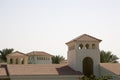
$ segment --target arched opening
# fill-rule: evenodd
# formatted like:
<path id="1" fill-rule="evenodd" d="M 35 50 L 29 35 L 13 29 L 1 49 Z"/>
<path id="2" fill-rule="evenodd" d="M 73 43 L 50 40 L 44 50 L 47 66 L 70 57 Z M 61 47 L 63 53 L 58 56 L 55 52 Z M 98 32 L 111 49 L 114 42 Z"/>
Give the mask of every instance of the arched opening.
<path id="1" fill-rule="evenodd" d="M 83 74 L 87 76 L 89 76 L 93 74 L 93 61 L 90 57 L 86 57 L 85 59 L 84 57 L 83 64 Z"/>
<path id="2" fill-rule="evenodd" d="M 24 58 L 21 58 L 21 64 L 24 64 Z"/>
<path id="3" fill-rule="evenodd" d="M 18 57 L 16 60 L 16 64 L 18 64 Z"/>
<path id="4" fill-rule="evenodd" d="M 85 49 L 89 49 L 89 44 L 86 44 L 85 47 Z"/>
<path id="5" fill-rule="evenodd" d="M 92 44 L 92 49 L 95 49 L 96 48 L 95 44 Z"/>
<path id="6" fill-rule="evenodd" d="M 83 44 L 80 44 L 78 48 L 78 49 L 82 49 L 83 48 Z"/>
<path id="7" fill-rule="evenodd" d="M 13 59 L 11 57 L 10 62 L 10 64 L 13 64 Z"/>

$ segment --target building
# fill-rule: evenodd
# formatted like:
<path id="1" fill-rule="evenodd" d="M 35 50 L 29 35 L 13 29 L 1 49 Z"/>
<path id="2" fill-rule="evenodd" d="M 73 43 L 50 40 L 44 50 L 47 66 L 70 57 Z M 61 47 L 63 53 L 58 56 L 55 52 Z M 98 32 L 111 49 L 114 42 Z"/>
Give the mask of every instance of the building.
<path id="1" fill-rule="evenodd" d="M 4 79 L 19 80 L 79 80 L 78 78 L 84 75 L 89 75 L 94 74 L 99 77 L 100 76 L 104 75 L 105 76 L 111 76 L 114 78 L 111 80 L 120 80 L 120 64 L 118 63 L 100 63 L 100 55 L 99 44 L 101 41 L 101 40 L 86 34 L 84 34 L 66 43 L 68 47 L 68 57 L 67 64 L 28 64 L 20 65 L 12 64 L 14 65 L 9 64 L 5 65 L 3 63 L 3 65 L 1 64 L 0 68 L 1 72 L 0 73 L 0 78 L 6 80 Z"/>
<path id="2" fill-rule="evenodd" d="M 51 55 L 45 52 L 41 51 L 33 51 L 27 54 L 28 56 L 28 63 L 31 64 L 52 64 L 52 56 L 54 55 Z"/>
<path id="3" fill-rule="evenodd" d="M 51 60 L 52 57 L 53 56 L 45 52 L 41 51 L 33 51 L 27 54 L 21 53 L 23 52 L 16 51 L 12 53 L 7 55 L 7 63 L 10 64 L 52 64 L 52 58 Z"/>
<path id="4" fill-rule="evenodd" d="M 99 69 L 100 57 L 99 52 L 100 54 L 99 46 L 99 42 L 100 44 L 101 40 L 93 37 L 86 34 L 83 35 L 78 37 L 66 43 L 68 47 L 68 65 L 72 68 L 77 71 L 79 71 L 87 75 L 89 75 L 94 74 L 99 75 Z"/>
<path id="5" fill-rule="evenodd" d="M 7 55 L 7 63 L 10 64 L 27 64 L 28 62 L 28 56 L 21 52 L 17 51 L 15 52 L 14 52 L 10 54 Z"/>

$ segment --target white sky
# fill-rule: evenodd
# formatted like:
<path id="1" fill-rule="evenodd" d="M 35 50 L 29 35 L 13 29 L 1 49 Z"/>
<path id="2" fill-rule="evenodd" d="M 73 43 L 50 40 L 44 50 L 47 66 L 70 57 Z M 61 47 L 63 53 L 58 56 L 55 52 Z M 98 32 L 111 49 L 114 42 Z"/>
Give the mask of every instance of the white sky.
<path id="1" fill-rule="evenodd" d="M 120 57 L 120 0 L 0 0 L 0 49 L 7 48 L 14 48 L 14 49 L 25 53 L 38 50 L 40 51 L 44 51 L 50 53 L 54 55 L 63 55 L 65 58 L 67 55 L 67 47 L 65 43 L 78 36 L 85 33 L 95 37 L 103 40 L 100 45 L 100 50 L 110 51 L 114 54 Z"/>

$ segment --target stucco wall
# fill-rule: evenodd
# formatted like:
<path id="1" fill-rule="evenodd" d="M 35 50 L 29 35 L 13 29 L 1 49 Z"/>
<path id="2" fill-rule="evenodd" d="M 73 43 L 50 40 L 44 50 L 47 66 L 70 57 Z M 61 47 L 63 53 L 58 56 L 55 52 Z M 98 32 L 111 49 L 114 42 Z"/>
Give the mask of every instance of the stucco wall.
<path id="1" fill-rule="evenodd" d="M 28 61 L 29 64 L 52 64 L 51 56 L 29 56 Z M 41 57 L 46 58 L 46 57 L 50 59 L 48 60 L 46 59 L 42 60 L 38 59 L 38 57 Z"/>
<path id="2" fill-rule="evenodd" d="M 68 63 L 69 67 L 70 67 L 75 70 L 76 70 L 76 57 L 75 53 L 76 55 L 75 50 L 70 50 L 72 51 L 68 51 Z"/>
<path id="3" fill-rule="evenodd" d="M 77 54 L 76 59 L 77 59 L 76 62 L 77 66 L 76 64 L 76 69 L 79 71 L 83 72 L 83 62 L 84 58 L 89 57 L 93 60 L 93 71 L 95 75 L 99 75 L 99 66 L 98 68 L 99 64 L 99 60 L 100 62 L 99 58 L 100 60 L 99 55 L 99 50 L 98 49 L 94 50 L 91 49 L 87 50 L 81 50 L 83 51 L 77 50 L 77 52 L 76 56 Z"/>
<path id="4" fill-rule="evenodd" d="M 83 73 L 83 62 L 84 58 L 89 57 L 92 59 L 93 63 L 93 71 L 96 76 L 99 76 L 99 69 L 100 57 L 99 42 L 95 41 L 78 41 L 73 44 L 69 44 L 68 47 L 73 46 L 74 46 L 74 49 L 72 50 L 68 50 L 68 65 L 72 68 L 77 71 L 79 71 Z M 89 49 L 85 49 L 85 45 L 88 44 L 89 44 Z M 83 46 L 83 48 L 81 49 L 79 49 L 79 45 L 82 44 Z M 92 44 L 95 44 L 95 49 L 92 48 Z"/>

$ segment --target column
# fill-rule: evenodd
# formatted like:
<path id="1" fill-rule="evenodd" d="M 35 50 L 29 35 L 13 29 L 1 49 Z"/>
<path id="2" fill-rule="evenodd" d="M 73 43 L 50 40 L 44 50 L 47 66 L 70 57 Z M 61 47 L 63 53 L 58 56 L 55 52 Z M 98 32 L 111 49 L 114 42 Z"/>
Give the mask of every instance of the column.
<path id="1" fill-rule="evenodd" d="M 13 58 L 13 64 L 16 64 L 16 58 Z"/>
<path id="2" fill-rule="evenodd" d="M 18 58 L 18 64 L 21 64 L 21 58 Z"/>
<path id="3" fill-rule="evenodd" d="M 10 64 L 10 58 L 7 57 L 7 63 Z"/>

